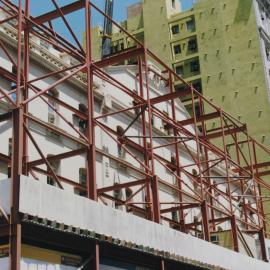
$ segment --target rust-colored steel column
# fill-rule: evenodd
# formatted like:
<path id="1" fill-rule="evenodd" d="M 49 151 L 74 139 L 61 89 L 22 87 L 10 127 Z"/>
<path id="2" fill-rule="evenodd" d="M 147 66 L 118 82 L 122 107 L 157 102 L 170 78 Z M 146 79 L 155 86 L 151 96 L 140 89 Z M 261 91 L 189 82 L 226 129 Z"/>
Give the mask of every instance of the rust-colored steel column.
<path id="1" fill-rule="evenodd" d="M 207 202 L 208 201 L 204 200 L 201 205 L 202 221 L 204 235 L 204 239 L 207 241 L 210 241 L 210 235 L 209 226 L 208 209 Z"/>
<path id="2" fill-rule="evenodd" d="M 30 64 L 29 51 L 29 42 L 30 36 L 29 25 L 27 20 L 25 20 L 24 35 L 24 46 L 23 50 L 24 67 L 23 74 L 24 78 L 24 82 L 23 99 L 26 100 L 28 99 L 29 95 L 28 85 Z M 25 131 L 23 131 L 23 173 L 24 175 L 28 175 L 28 140 L 27 135 Z M 26 19 L 30 17 L 30 0 L 26 0 L 25 3 L 25 9 L 24 13 Z M 28 104 L 27 102 L 24 106 L 24 113 L 28 115 Z M 24 117 L 24 122 L 27 126 L 28 125 L 28 121 L 27 117 Z"/>
<path id="3" fill-rule="evenodd" d="M 182 191 L 182 182 L 180 181 L 181 177 L 181 172 L 180 168 L 181 164 L 179 149 L 179 145 L 177 143 L 177 139 L 178 133 L 176 128 L 173 128 L 174 136 L 175 136 L 174 140 L 175 144 L 175 155 L 177 170 L 176 168 L 177 177 L 178 175 L 179 179 L 177 179 L 177 185 L 180 191 L 181 189 Z M 180 229 L 182 232 L 186 232 L 185 225 L 185 214 L 183 209 L 182 208 L 177 212 L 179 213 L 180 223 Z M 176 123 L 177 119 L 176 114 L 175 100 L 173 99 L 172 98 L 171 103 L 172 118 Z M 175 91 L 173 83 L 173 77 L 171 72 L 169 72 L 169 87 L 170 93 L 173 93 Z M 178 192 L 179 203 L 183 201 L 183 197 L 181 192 Z"/>
<path id="4" fill-rule="evenodd" d="M 22 175 L 23 149 L 23 115 L 24 109 L 20 106 L 23 96 L 22 89 L 20 88 L 21 82 L 21 65 L 22 43 L 22 27 L 23 19 L 22 4 L 22 0 L 18 0 L 18 38 L 17 61 L 17 75 L 16 82 L 17 86 L 16 91 L 16 107 L 13 111 L 13 131 L 12 154 L 12 161 L 11 165 L 12 169 L 11 178 L 11 197 L 10 234 L 10 262 L 9 266 L 10 270 L 20 270 L 21 250 L 21 224 L 19 213 L 19 204 L 20 182 L 20 176 Z"/>
<path id="5" fill-rule="evenodd" d="M 87 197 L 93 200 L 97 201 L 98 199 L 97 193 L 96 174 L 96 156 L 95 139 L 94 116 L 94 100 L 93 77 L 92 55 L 91 36 L 91 8 L 89 0 L 85 0 L 85 15 L 86 29 L 85 28 L 86 35 L 86 59 L 87 85 L 87 92 L 88 114 L 88 128 L 87 133 L 89 145 L 89 149 L 87 151 Z M 93 256 L 94 254 L 94 260 L 93 267 L 90 267 L 91 270 L 99 270 L 99 245 L 97 242 L 94 247 Z"/>
<path id="6" fill-rule="evenodd" d="M 97 270 L 99 269 L 100 261 L 100 253 L 99 244 L 97 243 L 95 243 L 93 249 L 93 253 L 94 257 L 93 261 L 90 266 L 90 269 L 88 270 Z"/>
<path id="7" fill-rule="evenodd" d="M 266 229 L 266 225 L 265 216 L 263 200 L 261 198 L 260 203 L 260 209 L 262 221 L 263 222 L 264 232 L 268 231 Z M 256 149 L 255 141 L 253 139 L 252 141 L 252 148 L 254 160 L 255 164 L 258 164 Z M 260 198 L 262 197 L 262 193 L 261 186 L 262 185 L 258 184 L 258 190 Z M 256 175 L 260 174 L 259 173 L 259 171 L 257 167 L 256 168 Z"/>
<path id="8" fill-rule="evenodd" d="M 217 229 L 216 228 L 215 221 L 215 212 L 213 208 L 214 204 L 213 201 L 214 203 L 213 197 L 215 197 L 215 192 L 213 189 L 210 176 L 210 168 L 209 159 L 208 148 L 204 146 L 203 145 L 203 149 L 205 157 L 205 168 L 206 166 L 205 174 L 206 174 L 208 178 L 207 177 L 208 184 L 207 182 L 207 187 L 209 190 L 210 195 L 211 195 L 209 199 L 210 207 L 210 220 L 213 220 L 211 228 L 213 230 Z M 201 96 L 199 96 L 199 102 L 200 116 L 204 115 L 204 104 L 203 100 Z M 202 119 L 201 123 L 201 127 L 202 131 L 201 132 L 203 135 L 203 137 L 206 137 L 206 125 L 204 119 Z M 208 207 L 207 202 L 206 202 L 205 206 L 204 206 L 204 203 L 203 206 L 204 207 L 206 207 L 207 219 L 207 220 L 203 221 L 208 223 L 207 226 L 209 232 L 210 223 L 209 225 Z M 210 241 L 210 236 L 208 233 L 209 240 L 206 241 Z"/>
<path id="9" fill-rule="evenodd" d="M 268 262 L 267 255 L 266 251 L 265 238 L 264 228 L 262 228 L 258 233 L 260 244 L 261 248 L 262 260 L 266 261 L 267 262 Z"/>
<path id="10" fill-rule="evenodd" d="M 232 234 L 233 246 L 234 251 L 239 252 L 238 236 L 236 220 L 235 216 L 233 215 L 231 218 L 231 230 Z"/>
<path id="11" fill-rule="evenodd" d="M 153 176 L 152 181 L 152 188 L 153 204 L 153 208 L 154 220 L 156 223 L 160 223 L 161 219 L 160 218 L 160 210 L 159 193 L 158 182 L 158 178 L 157 176 Z"/>
<path id="12" fill-rule="evenodd" d="M 144 161 L 146 166 L 149 167 L 150 164 L 147 146 L 146 129 L 146 115 L 145 111 L 144 111 L 141 116 L 142 122 L 142 133 L 143 137 L 144 157 Z M 146 206 L 147 215 L 147 219 L 152 220 L 153 220 L 153 207 L 151 189 L 151 182 L 149 178 L 146 178 L 149 180 L 146 185 L 146 200 L 148 204 Z M 140 90 L 139 94 L 144 100 L 144 90 L 143 85 L 144 87 L 143 78 L 143 68 L 142 61 L 141 57 L 138 57 L 138 61 L 139 75 L 138 73 L 139 78 L 139 82 Z M 147 174 L 151 171 L 146 171 Z M 139 109 L 142 110 L 142 108 Z"/>
<path id="13" fill-rule="evenodd" d="M 148 49 L 144 48 L 145 76 L 146 98 L 147 98 L 148 118 L 148 122 L 149 130 L 148 128 L 149 136 L 149 147 L 148 151 L 149 157 L 151 161 L 151 166 L 152 174 L 154 175 L 152 179 L 152 183 L 151 188 L 152 186 L 153 212 L 153 221 L 157 223 L 161 222 L 160 206 L 159 193 L 159 183 L 158 178 L 155 174 L 155 163 L 154 159 L 153 140 L 152 118 L 152 108 L 150 98 L 149 77 L 149 71 L 147 59 L 147 50 Z"/>
<path id="14" fill-rule="evenodd" d="M 92 54 L 91 37 L 91 9 L 89 1 L 85 0 L 85 10 L 86 32 L 86 60 L 87 86 L 87 92 L 88 114 L 88 128 L 87 133 L 89 144 L 89 148 L 87 152 L 87 194 L 89 198 L 93 200 L 97 200 L 96 174 L 96 159 L 95 140 L 94 117 L 94 101 L 93 78 Z"/>

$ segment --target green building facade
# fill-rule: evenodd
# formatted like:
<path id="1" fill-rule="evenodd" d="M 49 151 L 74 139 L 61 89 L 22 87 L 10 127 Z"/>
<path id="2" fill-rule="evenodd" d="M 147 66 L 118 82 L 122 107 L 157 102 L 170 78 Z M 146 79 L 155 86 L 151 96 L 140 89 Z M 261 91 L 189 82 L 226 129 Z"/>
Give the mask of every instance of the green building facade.
<path id="1" fill-rule="evenodd" d="M 196 0 L 191 10 L 181 11 L 181 4 L 179 0 L 143 0 L 136 4 L 128 7 L 126 21 L 121 22 L 122 26 L 130 33 L 142 42 L 187 81 L 191 83 L 201 93 L 240 121 L 247 124 L 250 135 L 270 149 L 270 0 Z M 114 29 L 112 37 L 112 53 L 134 46 L 133 42 L 123 33 L 118 30 Z M 102 28 L 96 27 L 93 31 L 93 53 L 96 58 L 100 58 L 101 52 Z M 258 160 L 262 162 L 270 161 L 270 157 L 259 154 Z M 183 86 L 176 82 L 176 89 L 181 91 Z M 188 110 L 190 101 L 183 100 Z M 210 122 L 211 128 L 215 128 L 216 122 Z M 270 170 L 270 166 L 264 168 L 266 172 Z"/>

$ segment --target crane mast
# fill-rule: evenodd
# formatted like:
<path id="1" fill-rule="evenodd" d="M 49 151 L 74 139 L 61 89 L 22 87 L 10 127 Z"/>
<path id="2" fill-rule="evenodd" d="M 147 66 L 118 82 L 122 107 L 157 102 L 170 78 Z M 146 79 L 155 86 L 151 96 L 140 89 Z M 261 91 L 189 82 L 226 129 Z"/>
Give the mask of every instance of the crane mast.
<path id="1" fill-rule="evenodd" d="M 111 44 L 112 26 L 112 22 L 106 17 L 104 17 L 104 26 L 102 42 L 102 58 L 108 56 L 111 52 Z M 106 0 L 105 3 L 105 14 L 111 18 L 113 17 L 113 14 L 114 0 Z"/>

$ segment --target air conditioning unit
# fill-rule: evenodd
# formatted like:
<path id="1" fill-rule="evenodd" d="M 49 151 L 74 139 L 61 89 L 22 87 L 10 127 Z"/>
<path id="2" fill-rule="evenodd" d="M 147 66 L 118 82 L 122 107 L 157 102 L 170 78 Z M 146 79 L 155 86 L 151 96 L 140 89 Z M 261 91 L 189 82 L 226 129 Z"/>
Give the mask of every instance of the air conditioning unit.
<path id="1" fill-rule="evenodd" d="M 105 94 L 104 99 L 104 107 L 107 109 L 111 109 L 112 107 L 112 98 L 110 94 Z"/>
<path id="2" fill-rule="evenodd" d="M 55 115 L 50 113 L 48 115 L 48 122 L 51 124 L 55 124 Z"/>

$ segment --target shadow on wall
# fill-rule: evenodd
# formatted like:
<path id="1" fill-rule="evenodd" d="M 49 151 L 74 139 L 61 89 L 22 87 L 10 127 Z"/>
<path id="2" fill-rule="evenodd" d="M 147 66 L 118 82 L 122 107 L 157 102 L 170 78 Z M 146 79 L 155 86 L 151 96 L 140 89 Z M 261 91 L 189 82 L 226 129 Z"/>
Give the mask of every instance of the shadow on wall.
<path id="1" fill-rule="evenodd" d="M 235 17 L 234 19 L 234 23 L 247 23 L 249 19 L 251 12 L 253 1 L 254 0 L 238 0 L 238 5 L 236 11 Z"/>

